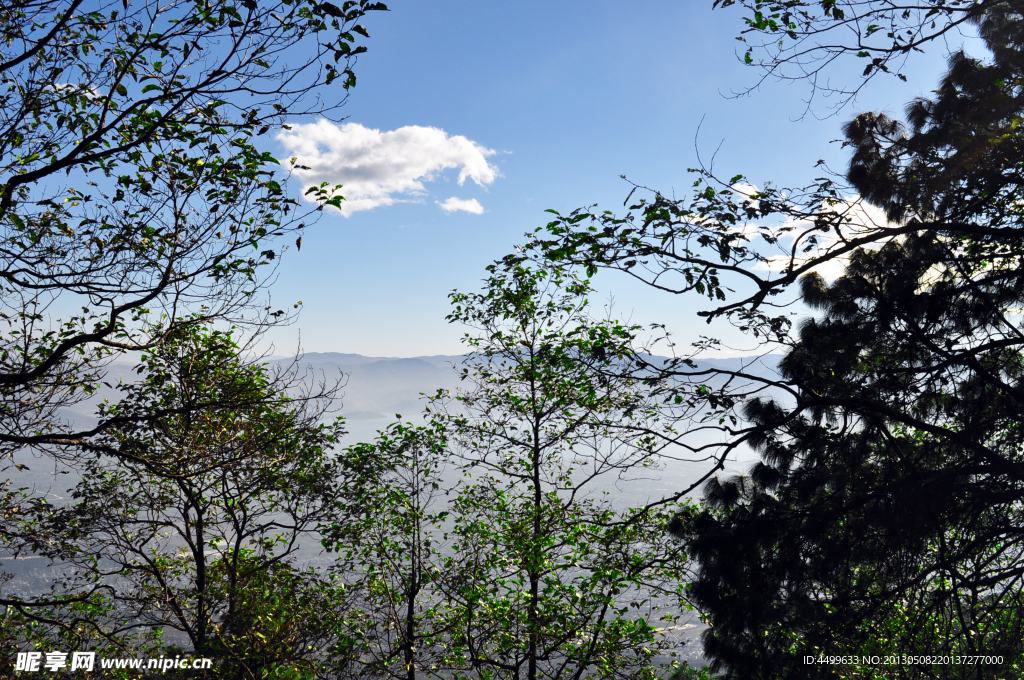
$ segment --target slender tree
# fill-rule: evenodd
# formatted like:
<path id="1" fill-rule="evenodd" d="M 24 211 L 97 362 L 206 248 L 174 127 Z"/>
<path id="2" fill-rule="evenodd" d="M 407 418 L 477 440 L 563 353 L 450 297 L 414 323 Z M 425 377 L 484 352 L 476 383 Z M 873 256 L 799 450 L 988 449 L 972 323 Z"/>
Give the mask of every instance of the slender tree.
<path id="1" fill-rule="evenodd" d="M 450 645 L 465 667 L 457 677 L 510 678 L 656 677 L 654 655 L 668 646 L 657 626 L 673 620 L 673 611 L 684 606 L 681 550 L 664 535 L 665 522 L 680 498 L 642 497 L 635 503 L 615 502 L 606 492 L 609 485 L 656 474 L 660 463 L 676 454 L 676 404 L 663 402 L 662 384 L 653 378 L 640 357 L 636 326 L 592 319 L 588 312 L 589 287 L 584 280 L 519 263 L 492 266 L 484 293 L 452 294 L 454 310 L 449 319 L 474 329 L 465 339 L 471 351 L 462 371 L 468 386 L 452 396 L 440 395 L 431 401 L 431 415 L 443 424 L 451 448 L 468 474 L 451 508 L 453 544 L 443 583 L 455 623 Z"/>
<path id="2" fill-rule="evenodd" d="M 443 431 L 434 423 L 420 427 L 398 422 L 381 431 L 375 441 L 345 448 L 338 457 L 348 481 L 344 498 L 345 514 L 353 520 L 335 525 L 326 533 L 328 546 L 344 553 L 338 565 L 357 596 L 360 614 L 355 638 L 361 640 L 360 677 L 407 679 L 445 677 L 451 666 L 446 644 L 451 636 L 441 582 L 448 577 L 443 570 L 443 555 L 449 546 L 443 529 L 448 513 L 445 469 L 452 467 Z"/>

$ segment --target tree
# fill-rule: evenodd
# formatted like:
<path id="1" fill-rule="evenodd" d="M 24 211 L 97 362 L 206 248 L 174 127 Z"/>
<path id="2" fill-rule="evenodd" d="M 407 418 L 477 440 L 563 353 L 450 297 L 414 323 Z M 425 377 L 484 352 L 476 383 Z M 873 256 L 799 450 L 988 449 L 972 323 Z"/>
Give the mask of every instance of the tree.
<path id="1" fill-rule="evenodd" d="M 664 460 L 686 455 L 671 426 L 688 407 L 680 402 L 660 403 L 666 392 L 640 351 L 638 327 L 589 317 L 588 284 L 576 278 L 515 263 L 491 266 L 485 293 L 454 294 L 451 320 L 471 327 L 465 339 L 471 351 L 460 368 L 468 388 L 430 397 L 422 426 L 393 423 L 375 441 L 346 448 L 339 458 L 345 480 L 344 515 L 363 520 L 337 524 L 326 533 L 328 546 L 344 554 L 338 564 L 357 599 L 361 676 L 386 678 L 447 677 L 509 678 L 656 677 L 659 652 L 669 653 L 670 643 L 657 626 L 670 625 L 676 616 L 663 609 L 684 607 L 680 547 L 664 530 L 685 491 L 667 498 L 645 498 L 634 508 L 615 504 L 605 488 L 656 474 Z"/>
<path id="2" fill-rule="evenodd" d="M 134 422 L 147 426 L 175 413 L 112 409 L 99 413 L 98 423 L 70 422 L 64 409 L 94 395 L 103 383 L 106 363 L 128 352 L 158 349 L 184 325 L 230 322 L 250 330 L 249 343 L 266 325 L 286 321 L 290 314 L 266 305 L 258 296 L 279 257 L 285 236 L 300 234 L 310 216 L 288 192 L 277 160 L 260 148 L 258 137 L 299 116 L 334 115 L 355 83 L 356 35 L 369 36 L 360 22 L 371 11 L 387 9 L 382 3 L 348 0 L 340 5 L 306 0 L 129 3 L 73 0 L 13 0 L 0 15 L 0 321 L 0 454 L 10 456 L 26 449 L 52 456 L 74 469 L 119 456 L 144 469 L 146 451 L 117 451 L 121 440 L 106 433 Z M 2 518 L 16 523 L 21 494 L 5 494 Z M 344 200 L 329 187 L 314 187 L 307 191 L 327 205 Z M 76 601 L 73 593 L 58 593 L 38 603 L 43 609 Z M 25 609 L 31 604 L 22 597 L 3 597 L 0 603 Z M 18 529 L 4 539 L 18 541 Z"/>
<path id="3" fill-rule="evenodd" d="M 751 402 L 746 409 L 752 421 L 765 426 L 759 442 L 763 460 L 749 478 L 711 484 L 705 493 L 711 509 L 691 522 L 684 533 L 700 565 L 692 595 L 716 624 L 706 642 L 708 651 L 744 677 L 810 677 L 822 671 L 796 668 L 799 654 L 832 654 L 837 648 L 879 654 L 990 654 L 1004 659 L 1003 665 L 982 669 L 985 677 L 1014 677 L 1024 654 L 1019 634 L 1022 617 L 1020 510 L 1022 496 L 1016 402 L 984 374 L 1019 375 L 1019 351 L 997 349 L 982 340 L 974 359 L 982 364 L 983 375 L 952 363 L 935 368 L 928 346 L 903 332 L 908 318 L 933 331 L 964 315 L 964 308 L 940 311 L 935 302 L 963 302 L 963 284 L 957 294 L 941 283 L 915 296 L 912 287 L 898 294 L 894 274 L 925 274 L 931 264 L 910 239 L 906 248 L 892 247 L 853 261 L 842 279 L 814 295 L 827 313 L 803 329 L 800 347 L 789 354 L 782 367 L 806 395 L 795 414 L 768 402 Z M 925 667 L 905 671 L 907 677 L 974 677 L 979 669 Z M 877 294 L 883 279 L 891 284 L 888 295 Z M 905 425 L 908 420 L 920 420 L 922 428 Z M 900 314 L 887 304 L 901 303 Z"/>
<path id="4" fill-rule="evenodd" d="M 975 19 L 993 57 L 985 62 L 957 52 L 935 97 L 912 102 L 906 127 L 884 116 L 862 113 L 845 128 L 853 158 L 845 178 L 825 177 L 804 191 L 744 188 L 742 175 L 722 182 L 700 169 L 691 202 L 655 196 L 638 201 L 626 217 L 583 210 L 556 218 L 526 246 L 527 252 L 564 264 L 621 270 L 671 292 L 706 295 L 712 302 L 704 317 L 728 319 L 786 353 L 777 380 L 735 371 L 754 388 L 713 390 L 708 407 L 743 421 L 722 431 L 725 452 L 747 443 L 762 453 L 750 475 L 707 485 L 706 510 L 673 523 L 697 561 L 691 596 L 713 625 L 705 637 L 705 652 L 731 677 L 921 677 L 1016 677 L 1024 654 L 1020 644 L 1023 565 L 1020 525 L 1024 472 L 1019 435 L 1021 355 L 1020 121 L 1023 23 L 1014 3 L 978 3 Z M 804 666 L 802 654 L 974 655 L 991 653 L 1003 661 L 985 666 L 918 665 L 884 668 L 868 663 L 844 667 Z M 793 330 L 789 317 L 772 309 L 793 303 L 793 285 L 816 315 Z M 673 370 L 695 399 L 708 374 L 679 363 Z M 840 264 L 843 274 L 830 283 L 819 271 Z M 772 398 L 754 398 L 756 388 L 776 390 Z"/>
<path id="5" fill-rule="evenodd" d="M 333 525 L 326 533 L 326 545 L 345 552 L 338 565 L 358 599 L 359 622 L 351 636 L 359 641 L 360 658 L 358 662 L 360 677 L 408 679 L 436 676 L 450 667 L 445 645 L 451 635 L 441 583 L 445 578 L 442 555 L 448 546 L 443 528 L 449 512 L 441 494 L 444 473 L 450 457 L 443 431 L 434 422 L 422 427 L 398 422 L 381 431 L 376 441 L 348 447 L 338 455 L 345 479 L 349 480 L 344 497 L 346 514 L 356 520 Z"/>
<path id="6" fill-rule="evenodd" d="M 350 634 L 358 626 L 352 620 L 359 612 L 352 600 L 351 587 L 341 579 L 315 567 L 301 568 L 287 561 L 271 562 L 244 551 L 241 560 L 219 560 L 211 565 L 211 592 L 213 600 L 232 603 L 231 628 L 223 624 L 208 653 L 217 660 L 217 667 L 209 672 L 211 677 L 289 680 L 300 678 L 352 678 L 359 667 L 358 639 Z M 195 677 L 195 671 L 190 671 L 187 677 Z"/>
<path id="7" fill-rule="evenodd" d="M 101 406 L 102 415 L 118 422 L 103 435 L 117 455 L 95 457 L 86 467 L 67 507 L 55 507 L 31 496 L 18 514 L 18 549 L 48 558 L 61 572 L 56 592 L 76 594 L 61 606 L 40 612 L 11 598 L 7 604 L 24 618 L 55 629 L 55 635 L 81 649 L 95 637 L 111 645 L 132 645 L 132 634 L 142 634 L 141 642 L 155 649 L 169 643 L 218 660 L 217 674 L 241 678 L 283 677 L 299 668 L 315 670 L 324 650 L 336 643 L 347 601 L 344 584 L 297 567 L 294 561 L 302 541 L 315 540 L 317 527 L 338 519 L 339 475 L 328 451 L 343 432 L 341 422 L 319 423 L 324 411 L 311 401 L 281 397 L 264 366 L 241 363 L 230 334 L 192 325 L 183 327 L 141 360 L 141 381 L 121 385 L 122 400 Z M 143 421 L 131 416 L 133 411 L 163 414 Z M 74 604 L 92 604 L 92 615 L 83 615 Z M 195 404 L 229 404 L 198 409 Z"/>
<path id="8" fill-rule="evenodd" d="M 465 339 L 471 351 L 462 372 L 469 387 L 431 400 L 430 416 L 442 425 L 450 448 L 467 474 L 450 509 L 452 546 L 441 582 L 453 622 L 448 645 L 463 667 L 452 670 L 457 677 L 510 678 L 655 677 L 654 655 L 667 646 L 656 626 L 675 617 L 662 609 L 684 607 L 681 550 L 665 536 L 664 526 L 682 496 L 644 498 L 632 507 L 614 502 L 600 486 L 655 474 L 661 462 L 686 452 L 673 448 L 678 436 L 673 427 L 683 406 L 663 402 L 663 385 L 653 377 L 639 351 L 638 327 L 611 320 L 593 320 L 588 312 L 589 285 L 579 278 L 515 262 L 492 265 L 484 293 L 452 293 L 454 310 L 448 318 L 474 329 Z"/>
<path id="9" fill-rule="evenodd" d="M 354 34 L 369 35 L 358 21 L 384 4 L 350 0 L 339 6 L 307 0 L 127 3 L 72 0 L 14 0 L 0 16 L 0 241 L 2 318 L 8 329 L 0 337 L 0 444 L 7 455 L 27 445 L 55 453 L 72 451 L 113 423 L 77 428 L 60 419 L 59 410 L 95 392 L 102 378 L 104 362 L 116 354 L 159 346 L 176 324 L 235 318 L 258 324 L 286 316 L 283 311 L 262 310 L 255 294 L 264 278 L 256 274 L 277 258 L 279 239 L 303 227 L 301 210 L 274 172 L 277 161 L 258 147 L 257 137 L 297 116 L 332 113 L 345 97 L 324 100 L 314 94 L 326 85 L 346 91 L 356 83 L 351 67 L 364 46 L 356 47 Z M 343 200 L 325 186 L 309 190 L 327 203 Z"/>

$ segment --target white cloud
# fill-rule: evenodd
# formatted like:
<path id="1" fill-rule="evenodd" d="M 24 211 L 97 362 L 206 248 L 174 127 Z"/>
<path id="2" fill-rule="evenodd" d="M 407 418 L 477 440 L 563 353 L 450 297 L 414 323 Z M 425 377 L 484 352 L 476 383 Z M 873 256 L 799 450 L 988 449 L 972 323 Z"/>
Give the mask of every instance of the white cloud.
<path id="1" fill-rule="evenodd" d="M 478 215 L 483 214 L 484 210 L 483 206 L 475 199 L 470 199 L 466 200 L 455 197 L 451 197 L 443 202 L 436 202 L 445 212 L 450 213 L 457 211 L 463 211 Z"/>
<path id="2" fill-rule="evenodd" d="M 886 230 L 900 226 L 888 221 L 883 210 L 867 203 L 855 194 L 834 205 L 822 204 L 821 211 L 835 214 L 843 218 L 838 223 L 839 231 L 819 231 L 811 220 L 789 220 L 783 225 L 791 230 L 779 240 L 790 248 L 790 254 L 772 256 L 755 266 L 755 269 L 778 272 L 792 266 L 798 267 L 809 261 L 844 247 L 851 241 L 874 234 L 884 234 Z M 832 259 L 826 260 L 809 270 L 819 274 L 828 281 L 833 281 L 843 274 L 849 261 L 849 254 L 843 254 Z M 878 250 L 895 236 L 881 236 L 860 246 L 867 250 Z M 815 238 L 816 244 L 811 244 L 810 237 Z M 803 252 L 810 245 L 810 252 Z"/>
<path id="3" fill-rule="evenodd" d="M 352 122 L 339 126 L 326 119 L 314 123 L 292 125 L 292 129 L 278 133 L 277 138 L 302 165 L 310 166 L 308 170 L 298 169 L 294 172 L 306 188 L 327 181 L 329 186 L 344 184 L 341 194 L 348 200 L 342 203 L 342 212 L 346 217 L 357 211 L 388 205 L 426 194 L 424 182 L 432 181 L 444 170 L 459 168 L 458 183 L 462 186 L 467 178 L 482 186 L 490 185 L 501 173 L 486 159 L 497 152 L 460 135 L 449 135 L 437 127 L 407 126 L 384 132 Z M 482 212 L 482 207 L 476 200 L 462 201 L 453 198 L 440 205 L 449 211 L 462 209 L 471 212 Z"/>
<path id="4" fill-rule="evenodd" d="M 742 183 L 733 184 L 730 188 L 739 196 L 744 208 L 749 208 L 755 210 L 760 210 L 760 200 L 751 197 L 760 192 L 758 187 L 748 182 L 740 182 Z"/>

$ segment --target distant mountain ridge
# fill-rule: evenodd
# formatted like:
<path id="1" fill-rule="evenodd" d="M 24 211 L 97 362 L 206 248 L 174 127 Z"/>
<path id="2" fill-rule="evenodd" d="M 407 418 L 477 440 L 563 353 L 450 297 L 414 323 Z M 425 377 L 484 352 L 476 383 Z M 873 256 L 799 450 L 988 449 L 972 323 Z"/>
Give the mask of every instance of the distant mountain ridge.
<path id="1" fill-rule="evenodd" d="M 456 369 L 465 360 L 465 355 L 434 355 L 414 357 L 376 357 L 340 352 L 308 352 L 298 357 L 298 365 L 328 379 L 343 376 L 346 381 L 339 413 L 350 420 L 393 420 L 396 413 L 408 417 L 418 417 L 424 406 L 421 394 L 434 394 L 440 389 L 454 390 L 460 384 L 460 375 Z M 781 355 L 769 355 L 762 357 L 743 357 L 705 360 L 699 363 L 702 367 L 732 370 L 743 368 L 751 374 L 766 377 L 777 375 L 776 370 Z M 114 390 L 102 388 L 97 396 L 63 410 L 65 416 L 83 425 L 95 422 L 95 403 L 105 397 L 115 402 L 119 394 Z M 121 361 L 109 365 L 107 382 L 115 385 L 119 380 L 132 381 L 138 379 L 133 362 Z M 294 357 L 272 356 L 266 358 L 267 363 L 280 365 L 294 361 Z M 653 363 L 663 357 L 644 357 Z"/>
<path id="2" fill-rule="evenodd" d="M 434 394 L 439 389 L 453 389 L 460 380 L 453 367 L 461 363 L 464 357 L 456 355 L 441 355 L 405 358 L 371 357 L 356 354 L 325 352 L 310 352 L 299 357 L 299 364 L 327 377 L 332 374 L 343 374 L 347 377 L 340 414 L 351 420 L 393 419 L 396 413 L 409 417 L 419 414 L 423 409 L 421 394 Z M 279 359 L 282 363 L 292 359 Z"/>
<path id="3" fill-rule="evenodd" d="M 455 368 L 461 365 L 466 355 L 438 355 L 402 358 L 384 357 L 372 357 L 356 354 L 329 352 L 310 352 L 299 356 L 299 364 L 324 374 L 343 373 L 348 376 L 341 414 L 350 419 L 367 420 L 392 417 L 397 413 L 410 416 L 419 414 L 423 407 L 421 394 L 434 394 L 439 389 L 453 389 L 459 385 L 459 375 Z M 767 355 L 762 357 L 743 357 L 703 360 L 697 366 L 725 370 L 743 370 L 752 375 L 767 378 L 777 377 L 777 364 L 782 355 Z M 655 363 L 659 360 L 667 361 L 666 357 L 646 356 L 647 361 Z M 291 358 L 274 358 L 280 361 L 291 361 Z"/>
<path id="4" fill-rule="evenodd" d="M 301 360 L 318 363 L 331 363 L 352 366 L 385 361 L 395 361 L 418 360 L 437 365 L 445 365 L 449 362 L 458 363 L 463 359 L 465 355 L 442 355 L 407 357 L 374 357 L 357 354 L 334 352 L 309 352 L 301 355 Z M 274 357 L 274 359 L 290 359 L 290 357 Z"/>

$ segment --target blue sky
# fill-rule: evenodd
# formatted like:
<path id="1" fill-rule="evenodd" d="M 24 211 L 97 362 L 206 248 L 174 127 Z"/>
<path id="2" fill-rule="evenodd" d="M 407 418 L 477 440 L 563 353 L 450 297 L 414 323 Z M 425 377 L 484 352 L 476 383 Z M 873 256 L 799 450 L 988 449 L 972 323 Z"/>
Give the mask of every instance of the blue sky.
<path id="1" fill-rule="evenodd" d="M 372 37 L 357 67 L 358 83 L 343 111 L 349 128 L 301 128 L 291 138 L 271 139 L 272 150 L 286 158 L 301 150 L 320 159 L 307 181 L 348 171 L 346 189 L 362 197 L 361 209 L 344 216 L 331 209 L 304 235 L 302 251 L 288 251 L 271 292 L 276 305 L 304 303 L 297 324 L 271 333 L 277 354 L 291 353 L 301 336 L 302 349 L 393 356 L 461 353 L 461 329 L 445 323 L 448 291 L 477 289 L 488 264 L 524 241 L 523 234 L 547 222 L 545 208 L 564 212 L 597 202 L 603 209 L 620 210 L 630 187 L 618 177 L 682 196 L 691 182 L 686 170 L 697 163 L 696 145 L 706 162 L 719 148 L 714 166 L 725 176 L 744 173 L 755 183 L 802 184 L 813 178 L 818 158 L 842 169 L 846 154 L 836 142 L 842 122 L 863 109 L 899 113 L 906 101 L 933 88 L 944 64 L 938 52 L 918 58 L 907 72 L 910 81 L 876 80 L 852 107 L 831 118 L 802 117 L 806 84 L 768 83 L 752 95 L 736 99 L 723 96 L 754 83 L 758 73 L 739 64 L 734 55 L 742 15 L 736 10 L 711 10 L 711 0 L 616 3 L 599 0 L 500 3 L 477 0 L 390 1 L 388 13 L 374 13 L 366 23 Z M 709 329 L 695 317 L 696 301 L 661 295 L 606 273 L 595 280 L 602 295 L 615 294 L 617 309 L 639 323 L 665 322 L 683 344 Z M 855 78 L 857 65 L 836 77 Z M 817 114 L 827 113 L 827 102 L 818 102 Z"/>

